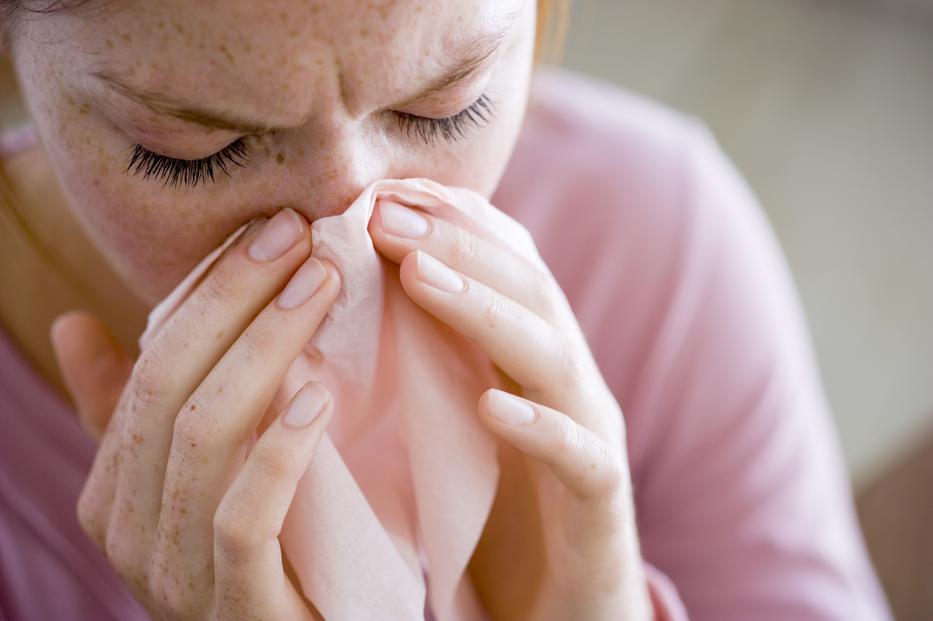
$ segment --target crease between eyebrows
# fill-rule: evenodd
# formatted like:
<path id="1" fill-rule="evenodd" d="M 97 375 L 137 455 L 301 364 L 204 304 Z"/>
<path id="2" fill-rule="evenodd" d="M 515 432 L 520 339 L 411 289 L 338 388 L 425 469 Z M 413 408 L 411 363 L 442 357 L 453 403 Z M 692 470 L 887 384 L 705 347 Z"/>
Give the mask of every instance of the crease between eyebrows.
<path id="1" fill-rule="evenodd" d="M 119 73 L 100 69 L 90 70 L 90 75 L 99 80 L 109 88 L 159 114 L 173 117 L 188 122 L 210 128 L 233 131 L 246 135 L 263 135 L 287 128 L 279 127 L 197 107 L 178 105 L 165 95 L 130 86 L 121 77 Z M 447 74 L 431 83 L 423 91 L 396 104 L 395 107 L 406 107 L 442 92 L 467 79 L 485 64 L 505 43 L 517 20 L 518 11 L 507 13 L 505 25 L 492 32 L 483 33 L 467 47 L 459 60 Z M 341 98 L 346 105 L 347 87 L 338 62 L 338 73 Z M 306 122 L 307 117 L 298 124 Z"/>

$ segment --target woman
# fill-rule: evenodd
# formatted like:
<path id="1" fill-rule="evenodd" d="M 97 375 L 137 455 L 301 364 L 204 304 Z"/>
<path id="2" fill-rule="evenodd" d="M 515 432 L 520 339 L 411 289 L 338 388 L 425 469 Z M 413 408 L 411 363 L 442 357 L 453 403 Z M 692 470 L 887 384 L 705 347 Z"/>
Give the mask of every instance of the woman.
<path id="1" fill-rule="evenodd" d="M 295 488 L 332 413 L 322 387 L 309 384 L 228 480 L 204 478 L 196 495 L 174 460 L 189 440 L 188 464 L 230 459 L 231 444 L 197 445 L 206 437 L 188 408 L 221 382 L 268 395 L 296 344 L 309 339 L 341 286 L 335 266 L 310 262 L 309 221 L 341 212 L 372 180 L 420 176 L 475 190 L 529 229 L 552 273 L 540 273 L 440 220 L 381 205 L 369 228 L 375 245 L 398 268 L 406 293 L 427 312 L 477 342 L 515 384 L 515 396 L 490 389 L 477 404 L 478 417 L 512 452 L 504 462 L 495 508 L 468 569 L 478 597 L 492 618 L 887 619 L 887 609 L 865 555 L 803 322 L 784 264 L 753 197 L 701 125 L 621 91 L 568 74 L 532 70 L 551 7 L 544 1 L 346 2 L 107 3 L 98 0 L 52 3 L 4 0 L 5 43 L 24 103 L 5 90 L 4 115 L 30 117 L 28 129 L 5 134 L 3 258 L 2 449 L 0 453 L 0 609 L 4 618 L 315 618 L 314 604 L 300 596 L 275 538 Z M 179 313 L 154 354 L 131 363 L 147 310 L 232 231 L 255 216 L 267 219 L 228 252 Z M 277 325 L 263 366 L 250 362 L 251 332 L 265 321 Z M 252 422 L 262 407 L 215 399 L 215 409 Z M 181 508 L 162 500 L 180 489 L 195 500 Z M 68 415 L 68 396 L 100 450 Z M 531 321 L 542 327 L 532 338 L 516 328 Z M 115 410 L 128 422 L 107 427 Z"/>

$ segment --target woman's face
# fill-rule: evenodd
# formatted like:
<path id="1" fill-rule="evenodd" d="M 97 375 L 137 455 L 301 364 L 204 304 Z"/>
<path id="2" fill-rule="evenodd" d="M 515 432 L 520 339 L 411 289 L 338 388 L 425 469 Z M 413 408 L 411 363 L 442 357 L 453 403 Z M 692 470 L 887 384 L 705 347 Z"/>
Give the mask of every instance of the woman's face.
<path id="1" fill-rule="evenodd" d="M 68 11 L 18 20 L 10 43 L 13 58 L 30 110 L 78 220 L 135 293 L 152 304 L 165 295 L 193 265 L 242 223 L 290 205 L 311 220 L 341 213 L 366 185 L 379 178 L 426 177 L 490 195 L 505 167 L 523 117 L 532 62 L 536 6 L 534 0 L 264 0 L 91 2 Z"/>

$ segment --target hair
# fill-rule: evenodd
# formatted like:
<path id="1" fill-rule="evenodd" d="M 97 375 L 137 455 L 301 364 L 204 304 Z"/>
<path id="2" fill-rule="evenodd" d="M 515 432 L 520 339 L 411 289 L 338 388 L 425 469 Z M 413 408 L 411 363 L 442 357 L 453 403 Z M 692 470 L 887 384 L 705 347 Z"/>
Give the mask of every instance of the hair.
<path id="1" fill-rule="evenodd" d="M 535 46 L 535 62 L 548 61 L 558 62 L 562 59 L 570 18 L 570 8 L 571 0 L 538 0 L 537 24 Z"/>

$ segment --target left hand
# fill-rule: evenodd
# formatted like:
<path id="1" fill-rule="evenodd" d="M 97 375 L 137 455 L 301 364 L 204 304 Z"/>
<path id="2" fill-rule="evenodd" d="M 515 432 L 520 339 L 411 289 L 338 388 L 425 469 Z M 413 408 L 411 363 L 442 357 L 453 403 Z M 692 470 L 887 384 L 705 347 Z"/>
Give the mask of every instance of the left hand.
<path id="1" fill-rule="evenodd" d="M 511 447 L 514 459 L 503 461 L 503 475 L 489 522 L 470 565 L 473 582 L 492 618 L 527 619 L 646 619 L 653 618 L 638 543 L 621 409 L 602 377 L 565 296 L 553 276 L 502 245 L 478 237 L 443 219 L 387 201 L 378 201 L 368 229 L 378 251 L 400 265 L 400 281 L 408 296 L 419 306 L 478 345 L 514 385 L 520 396 L 491 388 L 478 401 L 479 416 L 489 429 Z M 525 473 L 532 484 L 520 485 L 503 494 L 503 487 Z M 410 224 L 407 237 L 395 224 Z"/>

